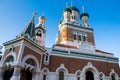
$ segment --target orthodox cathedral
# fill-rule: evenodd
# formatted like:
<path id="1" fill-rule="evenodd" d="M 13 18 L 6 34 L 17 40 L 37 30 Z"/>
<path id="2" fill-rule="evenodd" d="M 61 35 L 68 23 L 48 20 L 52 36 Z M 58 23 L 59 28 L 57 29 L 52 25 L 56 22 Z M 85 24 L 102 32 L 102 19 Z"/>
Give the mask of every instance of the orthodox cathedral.
<path id="1" fill-rule="evenodd" d="M 114 56 L 114 54 L 97 49 L 96 48 L 94 38 L 94 30 L 88 22 L 89 16 L 89 14 L 84 11 L 84 6 L 81 11 L 81 13 L 78 8 L 74 6 L 70 6 L 72 7 L 66 7 L 63 11 L 63 20 L 60 21 L 58 25 L 59 30 L 55 39 L 55 44 L 51 47 L 53 48 L 46 48 L 45 44 L 46 32 L 46 27 L 44 24 L 46 21 L 46 17 L 42 15 L 43 16 L 40 16 L 38 20 L 39 20 L 37 24 L 35 24 L 34 20 L 35 16 L 35 12 L 32 17 L 22 32 L 14 39 L 7 42 L 3 43 L 5 47 L 5 50 L 1 59 L 0 66 L 0 80 L 120 80 L 120 68 L 118 62 L 118 58 Z M 80 18 L 82 22 L 83 23 L 79 23 L 78 19 Z"/>

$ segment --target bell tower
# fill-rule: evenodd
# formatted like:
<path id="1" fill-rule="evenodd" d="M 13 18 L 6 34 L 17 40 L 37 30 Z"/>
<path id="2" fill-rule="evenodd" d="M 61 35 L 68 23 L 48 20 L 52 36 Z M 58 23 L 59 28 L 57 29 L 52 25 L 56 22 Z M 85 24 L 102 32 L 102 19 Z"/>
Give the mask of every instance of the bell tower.
<path id="1" fill-rule="evenodd" d="M 39 20 L 39 22 L 35 27 L 35 39 L 38 44 L 42 46 L 45 46 L 45 42 L 46 32 L 46 28 L 44 24 L 46 20 L 46 19 L 44 16 L 40 16 L 38 20 Z"/>
<path id="2" fill-rule="evenodd" d="M 82 12 L 80 16 L 80 18 L 82 21 L 82 26 L 87 27 L 89 27 L 88 22 L 89 14 L 84 11 L 84 6 L 82 6 Z"/>
<path id="3" fill-rule="evenodd" d="M 63 13 L 64 19 L 59 22 L 59 29 L 56 39 L 56 45 L 64 46 L 65 47 L 74 48 L 78 49 L 82 51 L 92 52 L 93 54 L 95 51 L 95 46 L 94 39 L 93 30 L 88 23 L 89 14 L 84 12 L 84 7 L 82 7 L 82 11 L 81 15 L 80 12 L 78 8 L 72 5 L 71 7 L 66 7 L 63 11 Z M 82 21 L 82 24 L 80 24 L 78 18 L 79 20 L 79 16 Z"/>

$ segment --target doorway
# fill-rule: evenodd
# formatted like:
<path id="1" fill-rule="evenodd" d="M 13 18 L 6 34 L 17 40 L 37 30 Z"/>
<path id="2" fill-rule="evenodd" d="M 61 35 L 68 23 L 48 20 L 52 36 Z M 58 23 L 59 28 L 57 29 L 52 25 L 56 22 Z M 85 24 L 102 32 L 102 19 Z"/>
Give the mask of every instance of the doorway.
<path id="1" fill-rule="evenodd" d="M 10 69 L 5 70 L 3 77 L 3 80 L 10 80 L 11 76 L 12 77 L 14 70 L 14 68 Z"/>
<path id="2" fill-rule="evenodd" d="M 22 69 L 21 71 L 21 75 L 20 80 L 32 80 L 32 72 L 28 69 L 24 70 L 26 69 Z"/>
<path id="3" fill-rule="evenodd" d="M 87 71 L 86 74 L 86 80 L 94 80 L 94 76 L 92 72 L 91 71 Z"/>

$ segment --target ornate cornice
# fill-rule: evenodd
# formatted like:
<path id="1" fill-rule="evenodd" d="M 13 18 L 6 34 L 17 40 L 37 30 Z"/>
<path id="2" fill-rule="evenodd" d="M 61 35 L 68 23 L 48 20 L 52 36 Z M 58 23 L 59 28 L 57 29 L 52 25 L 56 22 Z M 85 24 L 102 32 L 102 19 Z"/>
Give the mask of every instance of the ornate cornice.
<path id="1" fill-rule="evenodd" d="M 46 52 L 46 49 L 43 47 L 42 47 L 35 42 L 30 39 L 23 36 L 18 38 L 17 38 L 4 43 L 3 44 L 5 47 L 5 49 L 8 49 L 11 44 L 15 47 L 16 46 L 21 45 L 23 43 L 32 48 L 33 48 L 33 45 L 35 50 L 40 51 Z M 35 49 L 35 48 L 36 48 L 37 49 Z"/>

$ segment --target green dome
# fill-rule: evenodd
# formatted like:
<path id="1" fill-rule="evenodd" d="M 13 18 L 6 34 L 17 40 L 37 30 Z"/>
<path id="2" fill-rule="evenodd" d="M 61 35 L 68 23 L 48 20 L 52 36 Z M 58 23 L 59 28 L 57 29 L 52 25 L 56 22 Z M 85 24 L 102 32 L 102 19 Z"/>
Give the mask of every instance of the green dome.
<path id="1" fill-rule="evenodd" d="M 59 21 L 58 25 L 59 24 L 60 24 L 64 21 Z"/>
<path id="2" fill-rule="evenodd" d="M 87 13 L 81 13 L 80 18 L 80 20 L 83 16 L 87 16 L 89 19 L 89 14 Z"/>
<path id="3" fill-rule="evenodd" d="M 78 12 L 79 14 L 79 9 L 73 6 L 71 7 L 70 8 L 70 9 Z"/>
<path id="4" fill-rule="evenodd" d="M 66 8 L 62 11 L 64 12 L 67 11 L 71 13 L 71 9 L 70 8 Z"/>

